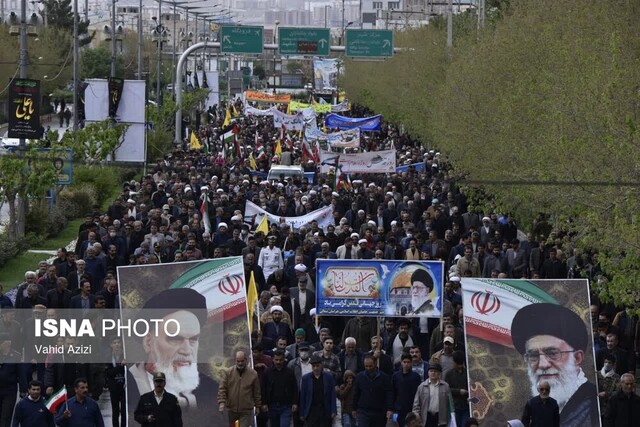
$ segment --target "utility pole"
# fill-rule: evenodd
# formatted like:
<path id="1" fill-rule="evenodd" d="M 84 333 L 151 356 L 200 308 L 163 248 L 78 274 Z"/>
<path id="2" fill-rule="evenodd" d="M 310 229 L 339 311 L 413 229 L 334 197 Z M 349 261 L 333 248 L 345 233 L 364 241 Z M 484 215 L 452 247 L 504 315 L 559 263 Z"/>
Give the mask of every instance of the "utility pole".
<path id="1" fill-rule="evenodd" d="M 28 62 L 27 43 L 27 35 L 26 0 L 21 0 L 20 36 L 19 65 L 19 79 L 27 79 L 27 66 Z M 26 141 L 24 138 L 20 138 L 19 144 L 20 152 L 24 152 L 26 149 Z M 2 2 L 5 0 L 0 0 Z"/>
<path id="2" fill-rule="evenodd" d="M 452 0 L 448 0 L 447 15 L 447 40 L 446 45 L 448 49 L 452 49 L 453 39 L 453 32 L 452 13 L 453 7 Z"/>
<path id="3" fill-rule="evenodd" d="M 78 97 L 79 75 L 79 56 L 78 51 L 79 47 L 78 34 L 78 0 L 74 0 L 73 5 L 74 16 L 73 17 L 73 35 L 74 33 L 73 42 L 73 88 L 74 86 L 73 95 L 73 125 L 74 135 L 78 128 L 78 103 L 79 105 Z"/>
<path id="4" fill-rule="evenodd" d="M 142 73 L 142 62 L 143 40 L 143 29 L 142 6 L 142 0 L 139 0 L 138 21 L 138 45 L 137 60 L 138 64 L 137 69 L 137 76 L 139 80 L 143 80 Z"/>
<path id="5" fill-rule="evenodd" d="M 115 18 L 116 9 L 115 5 L 117 0 L 112 0 L 111 33 L 111 77 L 114 78 L 116 77 L 116 16 Z"/>
<path id="6" fill-rule="evenodd" d="M 161 56 L 162 40 L 164 29 L 162 23 L 162 0 L 159 0 L 158 17 L 157 36 L 158 34 L 157 57 L 156 96 L 156 101 L 159 107 L 161 104 Z"/>

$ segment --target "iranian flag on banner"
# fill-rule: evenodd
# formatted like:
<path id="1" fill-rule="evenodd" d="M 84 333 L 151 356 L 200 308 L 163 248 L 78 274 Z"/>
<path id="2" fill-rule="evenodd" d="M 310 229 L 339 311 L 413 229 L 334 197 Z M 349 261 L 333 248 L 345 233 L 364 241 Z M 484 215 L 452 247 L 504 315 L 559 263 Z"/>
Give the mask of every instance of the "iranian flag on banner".
<path id="1" fill-rule="evenodd" d="M 517 311 L 527 305 L 537 303 L 548 303 L 559 304 L 554 298 L 534 284 L 526 280 L 462 278 L 461 283 L 463 294 L 464 317 L 466 334 L 487 341 L 508 347 L 513 347 L 511 336 L 511 323 Z"/>
<path id="2" fill-rule="evenodd" d="M 64 386 L 52 395 L 44 404 L 51 413 L 55 413 L 61 404 L 66 401 L 67 397 L 66 387 Z"/>

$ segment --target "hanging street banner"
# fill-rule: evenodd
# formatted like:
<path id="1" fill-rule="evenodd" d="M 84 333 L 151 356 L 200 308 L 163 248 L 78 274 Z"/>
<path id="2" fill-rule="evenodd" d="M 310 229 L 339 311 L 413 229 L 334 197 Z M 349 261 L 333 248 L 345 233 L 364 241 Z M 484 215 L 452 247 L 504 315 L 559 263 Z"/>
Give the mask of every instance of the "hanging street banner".
<path id="1" fill-rule="evenodd" d="M 108 89 L 109 93 L 108 100 L 109 104 L 108 109 L 109 113 L 109 117 L 114 118 L 116 117 L 121 98 L 123 93 L 124 83 L 123 79 L 111 77 L 108 81 Z"/>
<path id="2" fill-rule="evenodd" d="M 325 125 L 329 128 L 350 129 L 358 127 L 363 131 L 379 131 L 381 128 L 382 115 L 378 115 L 364 118 L 350 118 L 331 113 L 325 117 Z"/>
<path id="3" fill-rule="evenodd" d="M 261 208 L 247 199 L 246 204 L 244 218 L 244 223 L 249 224 L 252 229 L 255 229 L 266 214 L 269 224 L 276 224 L 287 223 L 293 230 L 297 230 L 302 226 L 308 226 L 313 220 L 317 221 L 319 227 L 325 230 L 328 225 L 334 224 L 333 217 L 333 207 L 329 206 L 313 211 L 305 215 L 296 217 L 284 217 L 272 214 Z"/>
<path id="4" fill-rule="evenodd" d="M 272 94 L 256 91 L 249 91 L 251 90 L 245 92 L 245 99 L 248 101 L 262 102 L 277 103 L 289 103 L 291 99 L 291 95 L 281 94 Z"/>
<path id="5" fill-rule="evenodd" d="M 560 408 L 560 427 L 594 427 L 601 426 L 596 385 L 592 327 L 590 317 L 590 294 L 587 280 L 579 279 L 549 280 L 525 280 L 462 278 L 461 285 L 463 292 L 464 318 L 470 397 L 472 415 L 484 425 L 501 425 L 505 420 L 519 418 L 527 401 L 538 394 L 538 382 L 543 379 L 550 384 L 550 396 L 558 401 Z"/>
<path id="6" fill-rule="evenodd" d="M 13 79 L 10 84 L 8 98 L 8 138 L 41 139 L 43 132 L 40 120 L 40 81 L 28 79 Z"/>
<path id="7" fill-rule="evenodd" d="M 316 128 L 305 127 L 305 136 L 308 141 L 321 141 L 326 142 L 333 148 L 358 148 L 360 145 L 360 129 L 357 128 L 326 134 Z"/>
<path id="8" fill-rule="evenodd" d="M 249 105 L 245 105 L 244 110 L 244 114 L 247 116 L 272 116 L 274 111 L 277 109 L 275 107 L 271 107 L 267 109 L 260 109 L 253 107 Z"/>
<path id="9" fill-rule="evenodd" d="M 321 173 L 328 173 L 331 167 L 338 167 L 342 173 L 395 173 L 396 169 L 396 150 L 388 150 L 384 151 L 370 152 L 349 154 L 326 152 L 322 151 L 320 155 Z"/>
<path id="10" fill-rule="evenodd" d="M 341 316 L 370 316 L 441 317 L 442 309 L 442 289 L 444 277 L 444 263 L 439 261 L 354 260 L 317 259 L 316 264 L 316 307 L 318 315 Z"/>
<path id="11" fill-rule="evenodd" d="M 250 348 L 244 269 L 241 256 L 201 261 L 118 267 L 117 274 L 122 306 L 122 324 L 137 324 L 150 318 L 153 323 L 166 325 L 166 329 L 156 329 L 141 337 L 125 335 L 123 340 L 124 350 L 124 360 L 131 364 L 126 373 L 127 396 L 129 425 L 133 423 L 133 412 L 142 394 L 153 390 L 152 373 L 158 371 L 166 375 L 167 391 L 178 397 L 184 424 L 188 426 L 209 425 L 227 425 L 227 419 L 210 402 L 215 401 L 224 370 L 234 365 L 234 358 L 236 351 Z"/>
<path id="12" fill-rule="evenodd" d="M 298 113 L 294 115 L 290 115 L 283 113 L 278 110 L 273 110 L 274 127 L 276 130 L 280 129 L 284 126 L 287 130 L 292 131 L 299 131 L 303 130 L 304 124 L 304 119 L 302 114 Z"/>

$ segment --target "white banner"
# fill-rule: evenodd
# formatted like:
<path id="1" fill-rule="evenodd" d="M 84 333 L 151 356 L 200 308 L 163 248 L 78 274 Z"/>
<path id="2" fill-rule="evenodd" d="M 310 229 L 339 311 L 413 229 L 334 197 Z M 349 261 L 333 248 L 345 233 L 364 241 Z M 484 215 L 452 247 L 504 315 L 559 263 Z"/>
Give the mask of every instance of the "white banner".
<path id="1" fill-rule="evenodd" d="M 343 112 L 351 110 L 348 102 L 345 98 L 345 100 L 340 103 L 341 104 L 336 104 L 331 106 L 331 110 L 334 114 L 335 113 Z"/>
<path id="2" fill-rule="evenodd" d="M 252 115 L 257 116 L 272 116 L 274 112 L 274 111 L 278 110 L 274 107 L 271 107 L 267 109 L 261 109 L 253 107 L 249 105 L 246 105 L 244 109 L 244 113 L 247 117 Z"/>
<path id="3" fill-rule="evenodd" d="M 299 229 L 302 225 L 307 226 L 314 220 L 318 221 L 318 226 L 324 230 L 329 224 L 334 224 L 333 217 L 333 209 L 331 205 L 314 211 L 306 215 L 295 217 L 282 217 L 268 212 L 250 201 L 247 201 L 245 209 L 244 222 L 249 224 L 254 229 L 266 214 L 270 224 L 279 224 L 282 222 L 286 223 L 295 230 Z"/>
<path id="4" fill-rule="evenodd" d="M 370 152 L 351 154 L 342 154 L 327 152 L 320 152 L 321 173 L 328 173 L 331 167 L 336 167 L 336 162 L 343 173 L 395 173 L 396 165 L 396 150 L 388 150 L 386 151 Z"/>
<path id="5" fill-rule="evenodd" d="M 360 144 L 360 128 L 357 128 L 326 134 L 316 127 L 314 128 L 309 126 L 305 128 L 305 137 L 310 141 L 324 141 L 334 148 L 358 148 Z"/>
<path id="6" fill-rule="evenodd" d="M 283 125 L 287 130 L 292 131 L 290 130 L 300 131 L 304 128 L 304 116 L 300 113 L 293 115 L 288 115 L 277 110 L 273 110 L 274 127 L 276 130 L 281 129 Z"/>

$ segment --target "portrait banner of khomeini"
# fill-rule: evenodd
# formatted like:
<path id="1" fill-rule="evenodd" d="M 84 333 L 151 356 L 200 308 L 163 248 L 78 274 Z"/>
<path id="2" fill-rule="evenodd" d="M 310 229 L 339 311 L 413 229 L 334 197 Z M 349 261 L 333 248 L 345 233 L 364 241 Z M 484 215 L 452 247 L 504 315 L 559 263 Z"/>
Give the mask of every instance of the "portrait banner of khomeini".
<path id="1" fill-rule="evenodd" d="M 200 261 L 122 267 L 118 267 L 118 278 L 121 300 L 123 322 L 144 319 L 150 322 L 162 322 L 171 327 L 154 329 L 144 336 L 124 337 L 124 348 L 127 365 L 127 378 L 126 383 L 128 420 L 133 424 L 133 412 L 141 395 L 153 390 L 153 375 L 160 371 L 166 376 L 166 390 L 176 396 L 181 409 L 184 426 L 225 425 L 227 416 L 218 412 L 216 402 L 221 373 L 233 364 L 236 351 L 250 351 L 250 343 L 246 298 L 246 284 L 241 256 Z"/>

